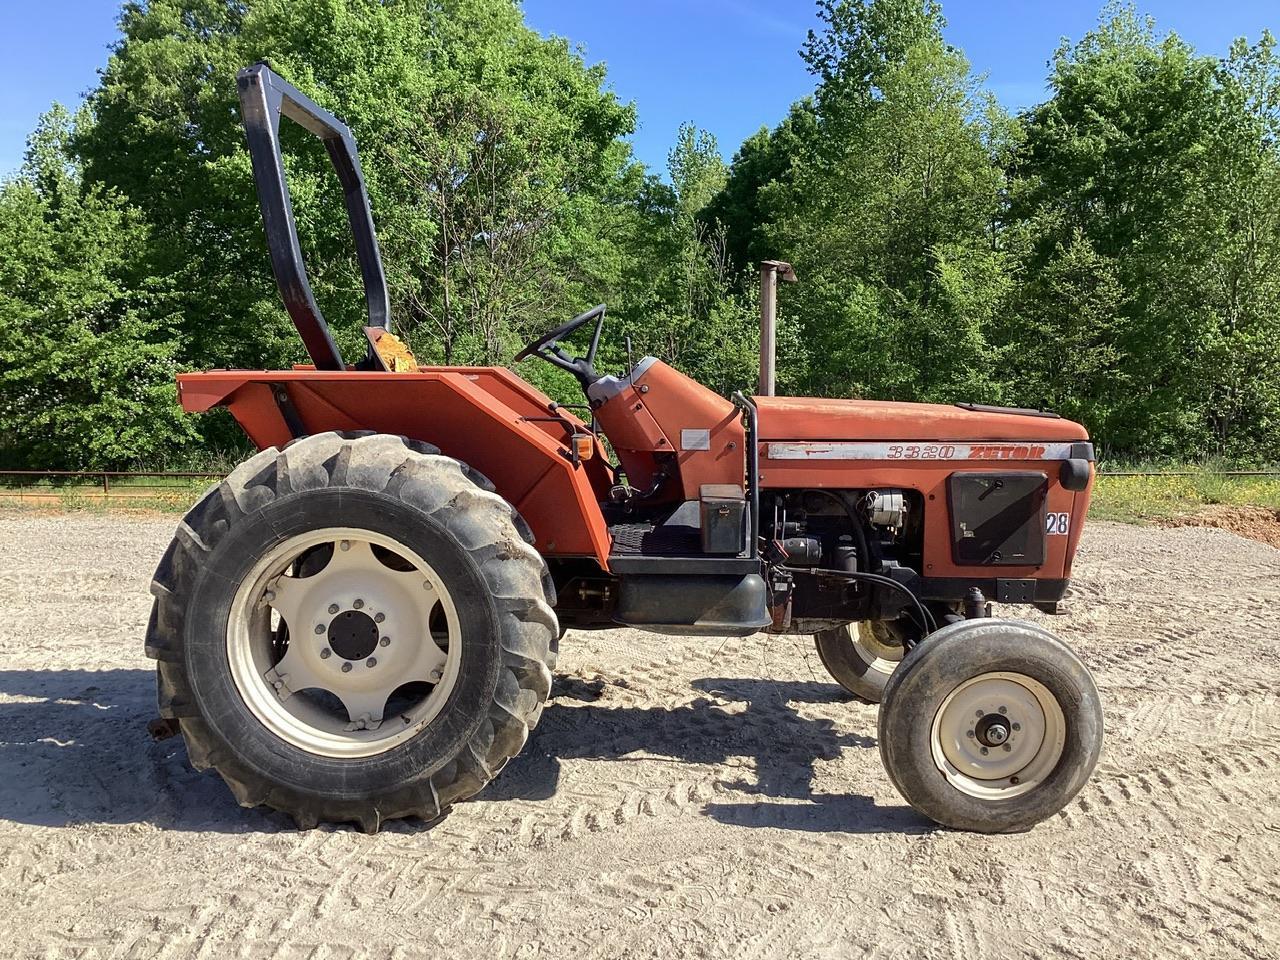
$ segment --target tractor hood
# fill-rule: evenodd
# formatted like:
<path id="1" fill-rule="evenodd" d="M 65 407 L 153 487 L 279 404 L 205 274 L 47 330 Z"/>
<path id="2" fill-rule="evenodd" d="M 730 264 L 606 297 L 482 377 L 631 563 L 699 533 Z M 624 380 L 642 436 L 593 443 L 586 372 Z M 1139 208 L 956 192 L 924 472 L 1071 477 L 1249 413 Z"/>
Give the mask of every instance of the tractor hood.
<path id="1" fill-rule="evenodd" d="M 808 440 L 842 441 L 846 440 L 927 442 L 934 441 L 1083 441 L 1089 439 L 1085 427 L 1051 413 L 971 404 L 951 405 L 862 400 L 757 396 L 759 439 L 765 441 Z"/>

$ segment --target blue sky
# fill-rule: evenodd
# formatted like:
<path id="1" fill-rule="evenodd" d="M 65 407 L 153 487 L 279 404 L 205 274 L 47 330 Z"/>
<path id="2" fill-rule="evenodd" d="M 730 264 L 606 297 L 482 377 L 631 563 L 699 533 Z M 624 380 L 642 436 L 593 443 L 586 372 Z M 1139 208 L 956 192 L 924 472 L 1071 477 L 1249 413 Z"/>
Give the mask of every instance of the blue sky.
<path id="1" fill-rule="evenodd" d="M 589 62 L 605 61 L 613 87 L 622 99 L 636 101 L 640 126 L 633 143 L 640 159 L 660 170 L 681 121 L 691 120 L 715 134 L 726 157 L 760 125 L 777 123 L 793 100 L 809 92 L 813 84 L 796 52 L 816 20 L 811 0 L 524 0 L 527 21 L 541 32 L 562 35 L 582 46 Z M 0 25 L 0 176 L 19 165 L 26 137 L 38 116 L 56 99 L 73 106 L 92 85 L 115 36 L 116 0 L 43 0 L 37 4 L 8 0 Z M 987 74 L 990 89 L 1012 110 L 1035 102 L 1042 97 L 1046 63 L 1061 37 L 1078 38 L 1095 23 L 1101 3 L 1065 0 L 944 0 L 949 40 L 967 53 L 976 70 Z M 1275 0 L 1145 0 L 1138 8 L 1155 16 L 1161 29 L 1177 31 L 1204 52 L 1223 53 L 1236 35 L 1256 39 L 1265 26 L 1280 33 L 1280 7 Z"/>

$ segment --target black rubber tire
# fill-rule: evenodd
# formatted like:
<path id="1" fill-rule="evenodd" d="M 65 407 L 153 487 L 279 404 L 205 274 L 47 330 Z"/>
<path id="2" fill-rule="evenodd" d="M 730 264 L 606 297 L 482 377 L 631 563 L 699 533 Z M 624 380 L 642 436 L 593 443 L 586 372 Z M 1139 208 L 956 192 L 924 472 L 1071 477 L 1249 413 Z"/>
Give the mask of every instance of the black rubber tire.
<path id="1" fill-rule="evenodd" d="M 1087 668 L 1064 642 L 1040 627 L 1026 622 L 985 618 L 950 624 L 927 637 L 909 652 L 887 683 L 879 715 L 878 734 L 881 759 L 894 785 L 913 808 L 938 823 L 951 828 L 986 833 L 1022 832 L 1062 810 L 1084 786 L 1096 765 L 1103 742 L 1103 713 L 1100 698 Z M 934 762 L 931 743 L 934 718 L 948 694 L 967 679 L 991 672 L 1021 673 L 1042 683 L 1061 706 L 1066 724 L 1064 748 L 1056 765 L 1036 788 L 1017 797 L 979 800 L 950 784 Z"/>
<path id="2" fill-rule="evenodd" d="M 879 704 L 892 671 L 884 671 L 876 665 L 874 660 L 861 645 L 859 638 L 860 624 L 853 623 L 837 628 L 821 631 L 814 636 L 816 650 L 824 667 L 835 681 L 855 699 L 868 704 Z"/>
<path id="3" fill-rule="evenodd" d="M 302 829 L 325 821 L 352 822 L 371 833 L 387 820 L 404 817 L 436 818 L 453 803 L 477 793 L 524 744 L 549 693 L 559 631 L 552 580 L 527 525 L 482 475 L 426 444 L 390 435 L 325 433 L 266 450 L 240 465 L 187 513 L 156 572 L 146 654 L 156 659 L 160 716 L 178 721 L 193 766 L 217 771 L 243 806 L 265 805 L 290 814 Z M 463 643 L 458 678 L 442 710 L 417 736 L 380 754 L 360 759 L 327 758 L 299 749 L 273 734 L 244 704 L 230 672 L 225 640 L 231 600 L 257 556 L 294 534 L 332 525 L 384 532 L 428 559 L 453 596 Z"/>

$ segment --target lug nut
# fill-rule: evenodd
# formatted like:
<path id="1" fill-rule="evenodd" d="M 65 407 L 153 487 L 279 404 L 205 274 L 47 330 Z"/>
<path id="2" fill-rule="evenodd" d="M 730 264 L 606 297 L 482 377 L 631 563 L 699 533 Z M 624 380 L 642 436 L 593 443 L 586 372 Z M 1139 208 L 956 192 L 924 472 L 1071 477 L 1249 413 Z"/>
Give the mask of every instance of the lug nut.
<path id="1" fill-rule="evenodd" d="M 985 756 L 989 754 L 989 749 L 985 746 L 981 748 L 981 754 Z M 344 669 L 347 669 L 346 665 L 344 665 Z"/>
<path id="2" fill-rule="evenodd" d="M 328 608 L 329 614 L 337 614 L 339 611 L 339 605 L 335 604 L 330 604 Z"/>
<path id="3" fill-rule="evenodd" d="M 385 618 L 385 614 L 380 612 L 374 615 L 374 619 L 375 623 L 380 623 L 384 622 Z"/>
<path id="4" fill-rule="evenodd" d="M 1020 731 L 1021 729 L 1020 723 L 1014 722 L 1012 725 L 1012 731 Z"/>
<path id="5" fill-rule="evenodd" d="M 332 650 L 328 648 L 324 648 L 320 653 L 320 657 L 323 659 L 328 659 L 332 654 Z"/>
<path id="6" fill-rule="evenodd" d="M 975 734 L 974 730 L 970 729 L 969 731 L 968 729 L 967 734 L 966 734 L 968 738 L 974 738 Z"/>
<path id="7" fill-rule="evenodd" d="M 998 709 L 999 714 L 1007 714 L 1007 707 L 1002 705 Z"/>
<path id="8" fill-rule="evenodd" d="M 976 711 L 975 712 L 975 716 L 979 718 L 981 718 L 984 716 L 984 712 L 980 709 Z"/>
<path id="9" fill-rule="evenodd" d="M 1003 748 L 1005 752 L 1010 752 L 1011 750 L 1011 745 L 1007 743 L 1005 744 L 1004 744 Z"/>
<path id="10" fill-rule="evenodd" d="M 353 608 L 357 610 L 363 608 L 365 602 L 361 599 L 356 599 L 353 604 Z"/>
<path id="11" fill-rule="evenodd" d="M 315 633 L 318 635 L 324 634 L 327 628 L 322 624 L 317 624 L 315 628 Z"/>
<path id="12" fill-rule="evenodd" d="M 385 647 L 389 645 L 391 641 L 390 637 L 384 636 L 379 641 L 381 646 Z"/>
<path id="13" fill-rule="evenodd" d="M 375 657 L 369 657 L 366 661 L 366 667 L 371 668 L 376 667 L 377 661 Z"/>
<path id="14" fill-rule="evenodd" d="M 344 662 L 341 668 L 343 672 L 350 672 L 352 668 L 352 664 L 349 662 Z"/>

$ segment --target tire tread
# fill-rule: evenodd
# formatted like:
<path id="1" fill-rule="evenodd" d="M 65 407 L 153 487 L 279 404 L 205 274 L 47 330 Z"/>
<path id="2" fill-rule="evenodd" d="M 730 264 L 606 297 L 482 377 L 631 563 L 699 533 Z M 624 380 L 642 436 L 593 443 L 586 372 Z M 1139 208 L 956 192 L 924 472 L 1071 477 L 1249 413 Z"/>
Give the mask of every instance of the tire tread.
<path id="1" fill-rule="evenodd" d="M 354 822 L 366 832 L 376 832 L 385 820 L 411 816 L 435 820 L 453 803 L 479 791 L 526 742 L 550 690 L 559 626 L 553 608 L 555 590 L 547 565 L 534 548 L 531 528 L 484 475 L 421 441 L 367 431 L 317 434 L 262 451 L 237 466 L 225 480 L 210 487 L 184 517 L 159 564 L 152 584 L 153 606 L 146 637 L 146 654 L 157 661 L 157 698 L 161 717 L 178 720 L 193 767 L 216 770 L 242 806 L 266 805 L 291 815 L 301 830 L 331 820 Z M 272 500 L 313 489 L 341 485 L 398 495 L 439 522 L 474 559 L 497 610 L 501 667 L 497 692 L 476 732 L 455 758 L 427 778 L 381 797 L 330 802 L 269 781 L 238 759 L 201 718 L 185 669 L 183 653 L 186 601 L 204 560 L 225 534 Z"/>

